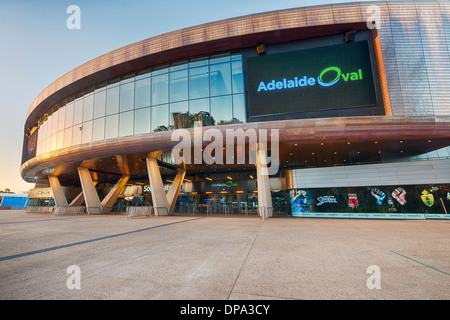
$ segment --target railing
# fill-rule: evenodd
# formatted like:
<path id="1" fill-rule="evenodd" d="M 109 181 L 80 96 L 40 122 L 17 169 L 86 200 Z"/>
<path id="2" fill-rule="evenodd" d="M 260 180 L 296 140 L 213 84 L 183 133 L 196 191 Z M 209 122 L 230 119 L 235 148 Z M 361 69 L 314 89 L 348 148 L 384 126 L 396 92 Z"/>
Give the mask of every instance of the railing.
<path id="1" fill-rule="evenodd" d="M 62 214 L 83 214 L 87 212 L 87 211 L 86 207 L 82 206 L 64 206 L 62 207 L 54 207 L 53 212 L 53 214 L 57 215 Z"/>
<path id="2" fill-rule="evenodd" d="M 151 206 L 130 206 L 126 208 L 126 215 L 127 219 L 133 218 L 134 217 L 138 217 L 142 216 L 149 217 L 152 215 L 153 209 Z"/>
<path id="3" fill-rule="evenodd" d="M 28 206 L 25 211 L 27 212 L 25 213 L 50 213 L 53 211 L 54 207 L 52 206 Z"/>

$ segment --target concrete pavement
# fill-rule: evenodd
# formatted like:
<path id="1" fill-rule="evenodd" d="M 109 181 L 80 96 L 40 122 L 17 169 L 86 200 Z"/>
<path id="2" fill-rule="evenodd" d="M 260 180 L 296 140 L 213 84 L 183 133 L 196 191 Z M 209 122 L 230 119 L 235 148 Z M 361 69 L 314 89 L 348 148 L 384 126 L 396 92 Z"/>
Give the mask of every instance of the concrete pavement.
<path id="1" fill-rule="evenodd" d="M 255 217 L 231 216 L 186 216 L 152 217 L 128 219 L 122 215 L 75 215 L 57 216 L 49 214 L 28 214 L 23 211 L 0 211 L 0 299 L 170 299 L 215 299 L 219 300 L 302 299 L 450 299 L 450 220 L 411 220 L 403 221 L 273 218 L 262 220 Z M 366 282 L 373 273 L 366 273 L 370 266 L 379 266 L 379 289 L 369 289 Z M 67 273 L 69 266 L 78 266 L 80 273 L 80 289 L 69 289 L 67 284 L 75 273 Z"/>

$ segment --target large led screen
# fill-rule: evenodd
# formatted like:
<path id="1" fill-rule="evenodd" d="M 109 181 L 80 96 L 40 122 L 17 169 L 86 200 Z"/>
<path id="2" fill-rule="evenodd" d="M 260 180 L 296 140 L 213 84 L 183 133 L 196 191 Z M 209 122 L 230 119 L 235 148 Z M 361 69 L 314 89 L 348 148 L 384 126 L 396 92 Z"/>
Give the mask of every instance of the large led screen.
<path id="1" fill-rule="evenodd" d="M 377 96 L 374 81 L 368 41 L 358 41 L 348 43 L 282 53 L 262 55 L 248 58 L 247 63 L 249 113 L 250 117 L 329 110 L 373 106 L 377 105 Z"/>

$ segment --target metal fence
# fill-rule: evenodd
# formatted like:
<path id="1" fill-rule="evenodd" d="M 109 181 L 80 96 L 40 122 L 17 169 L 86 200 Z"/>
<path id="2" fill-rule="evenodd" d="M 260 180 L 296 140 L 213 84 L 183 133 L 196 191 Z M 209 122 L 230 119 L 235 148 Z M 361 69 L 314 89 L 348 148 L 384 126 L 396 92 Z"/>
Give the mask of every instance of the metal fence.
<path id="1" fill-rule="evenodd" d="M 69 206 L 65 207 L 54 207 L 53 212 L 53 214 L 57 215 L 64 214 L 83 214 L 87 212 L 86 207 L 82 206 Z"/>
<path id="2" fill-rule="evenodd" d="M 126 217 L 129 219 L 135 217 L 140 217 L 144 216 L 145 217 L 149 217 L 151 216 L 153 211 L 153 207 L 149 206 L 128 206 L 126 209 Z"/>

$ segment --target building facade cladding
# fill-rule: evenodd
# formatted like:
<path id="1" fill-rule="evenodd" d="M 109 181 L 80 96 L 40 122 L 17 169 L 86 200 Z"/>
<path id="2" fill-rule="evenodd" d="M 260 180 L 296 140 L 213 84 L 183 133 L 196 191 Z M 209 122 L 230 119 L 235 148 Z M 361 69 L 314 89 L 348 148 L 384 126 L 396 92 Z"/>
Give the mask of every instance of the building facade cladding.
<path id="1" fill-rule="evenodd" d="M 193 128 L 195 121 L 201 120 L 206 125 L 241 128 L 281 128 L 280 142 L 316 142 L 324 140 L 339 141 L 352 138 L 364 144 L 364 139 L 388 139 L 401 137 L 419 139 L 449 139 L 450 121 L 450 49 L 450 3 L 437 1 L 381 1 L 338 4 L 290 9 L 239 17 L 184 29 L 144 40 L 116 50 L 86 63 L 66 74 L 47 87 L 33 102 L 27 113 L 21 176 L 29 182 L 43 179 L 59 165 L 70 163 L 80 165 L 84 160 L 117 156 L 122 148 L 124 153 L 154 151 L 163 148 L 170 149 L 170 131 L 176 128 Z M 278 44 L 341 33 L 352 27 L 372 33 L 379 83 L 385 115 L 375 116 L 284 120 L 250 123 L 246 88 L 245 50 L 256 47 L 259 43 Z M 285 175 L 292 189 L 304 186 L 304 181 L 294 183 L 300 175 L 294 169 Z M 449 153 L 448 148 L 436 157 L 445 160 Z M 373 19 L 377 22 L 375 30 L 368 27 Z M 433 175 L 441 174 L 437 163 Z M 375 179 L 384 179 L 382 173 Z M 355 185 L 365 184 L 356 180 Z M 441 143 L 433 149 L 445 146 Z"/>

